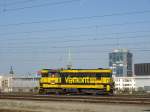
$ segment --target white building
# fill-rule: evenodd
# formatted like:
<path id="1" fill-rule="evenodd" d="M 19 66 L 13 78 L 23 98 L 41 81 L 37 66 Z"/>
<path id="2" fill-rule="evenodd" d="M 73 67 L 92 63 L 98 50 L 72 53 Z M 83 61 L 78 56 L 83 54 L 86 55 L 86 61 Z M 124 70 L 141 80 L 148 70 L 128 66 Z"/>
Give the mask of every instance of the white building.
<path id="1" fill-rule="evenodd" d="M 116 90 L 118 90 L 122 91 L 127 90 L 131 91 L 135 89 L 136 87 L 135 82 L 136 84 L 135 78 L 133 77 L 114 77 L 115 87 Z"/>
<path id="2" fill-rule="evenodd" d="M 150 92 L 150 76 L 136 76 L 134 77 L 113 77 L 115 84 L 115 90 L 118 91 L 122 91 L 127 90 L 132 92 L 133 90 L 137 91 L 141 91 L 142 90 L 148 92 Z"/>
<path id="3" fill-rule="evenodd" d="M 2 75 L 4 76 L 0 76 L 0 92 L 35 92 L 39 86 L 39 79 L 38 77 L 30 76 L 12 76 L 8 75 L 6 76 Z"/>
<path id="4" fill-rule="evenodd" d="M 149 92 L 150 92 L 150 76 L 136 76 L 134 77 L 135 79 L 136 83 L 135 87 L 136 85 L 136 89 L 137 91 L 142 90 Z"/>

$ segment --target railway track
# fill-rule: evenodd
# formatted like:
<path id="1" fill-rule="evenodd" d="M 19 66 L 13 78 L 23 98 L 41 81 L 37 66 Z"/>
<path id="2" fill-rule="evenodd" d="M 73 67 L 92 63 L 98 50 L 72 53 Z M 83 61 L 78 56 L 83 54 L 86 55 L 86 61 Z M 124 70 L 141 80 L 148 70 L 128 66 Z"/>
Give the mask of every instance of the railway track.
<path id="1" fill-rule="evenodd" d="M 26 100 L 43 101 L 54 101 L 71 102 L 79 102 L 96 103 L 108 103 L 125 104 L 146 104 L 150 105 L 150 97 L 146 97 L 142 96 L 144 97 L 137 96 L 131 97 L 133 96 L 128 97 L 130 96 L 79 96 L 73 95 L 69 96 L 59 95 L 60 96 L 52 95 L 0 95 L 0 99 L 18 100 Z"/>

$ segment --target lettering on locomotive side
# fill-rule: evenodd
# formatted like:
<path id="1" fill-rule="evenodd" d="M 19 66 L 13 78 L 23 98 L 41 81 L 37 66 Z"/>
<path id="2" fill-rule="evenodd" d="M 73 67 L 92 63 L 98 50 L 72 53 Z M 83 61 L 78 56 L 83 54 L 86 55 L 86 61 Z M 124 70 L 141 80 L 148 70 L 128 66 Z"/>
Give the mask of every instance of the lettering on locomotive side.
<path id="1" fill-rule="evenodd" d="M 95 78 L 97 77 L 65 77 L 65 83 L 71 84 L 80 83 L 85 83 L 83 84 L 88 83 L 95 83 L 97 79 Z"/>

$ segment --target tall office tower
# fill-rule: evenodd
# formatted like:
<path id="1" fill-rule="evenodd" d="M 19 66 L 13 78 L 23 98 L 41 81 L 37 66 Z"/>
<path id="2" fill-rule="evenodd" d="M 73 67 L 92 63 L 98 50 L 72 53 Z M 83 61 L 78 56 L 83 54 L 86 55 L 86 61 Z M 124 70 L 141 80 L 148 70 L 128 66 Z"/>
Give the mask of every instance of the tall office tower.
<path id="1" fill-rule="evenodd" d="M 113 50 L 110 54 L 109 52 L 109 66 L 113 71 L 113 75 L 117 77 L 123 77 L 132 76 L 132 53 L 128 52 L 130 51 L 126 49 L 117 49 Z"/>

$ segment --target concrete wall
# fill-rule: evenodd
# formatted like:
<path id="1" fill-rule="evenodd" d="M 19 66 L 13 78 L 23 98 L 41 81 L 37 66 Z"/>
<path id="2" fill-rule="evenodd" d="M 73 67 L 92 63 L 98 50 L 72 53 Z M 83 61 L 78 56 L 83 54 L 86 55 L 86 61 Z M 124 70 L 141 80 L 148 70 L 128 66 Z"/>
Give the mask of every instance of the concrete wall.
<path id="1" fill-rule="evenodd" d="M 150 88 L 150 76 L 137 76 L 135 77 L 136 83 L 136 90 L 144 88 L 143 89 L 146 91 L 150 91 L 150 90 L 147 89 Z"/>

